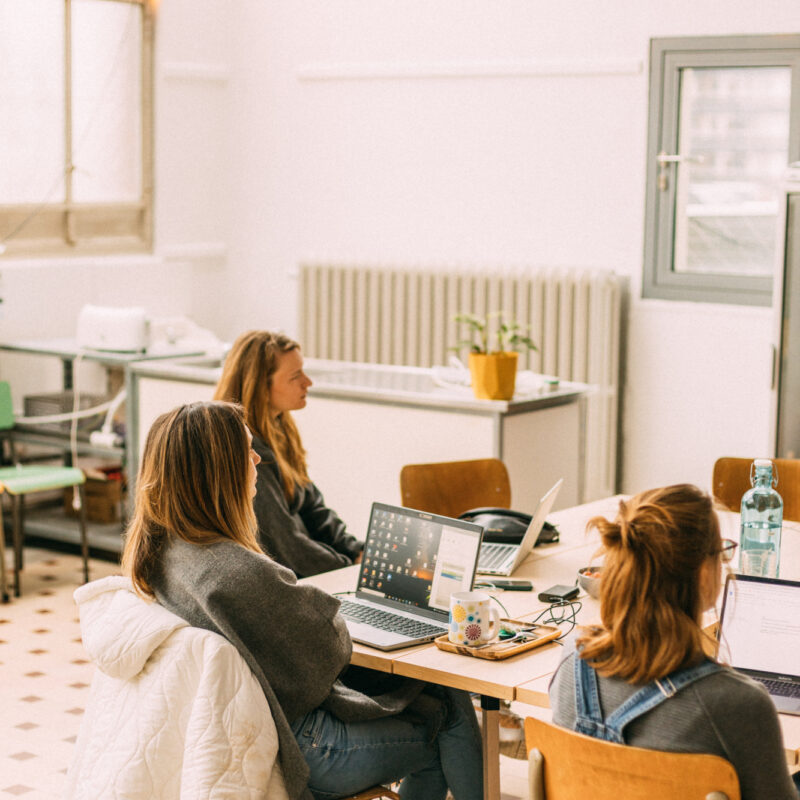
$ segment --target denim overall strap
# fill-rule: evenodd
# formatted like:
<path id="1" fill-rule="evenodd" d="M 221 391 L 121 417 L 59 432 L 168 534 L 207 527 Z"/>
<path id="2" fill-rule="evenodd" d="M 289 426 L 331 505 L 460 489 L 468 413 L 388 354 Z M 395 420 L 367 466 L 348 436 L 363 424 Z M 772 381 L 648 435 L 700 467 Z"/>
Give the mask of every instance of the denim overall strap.
<path id="1" fill-rule="evenodd" d="M 576 682 L 577 731 L 609 741 L 624 743 L 623 731 L 628 724 L 673 696 L 684 687 L 700 679 L 721 669 L 720 665 L 707 660 L 696 666 L 678 670 L 663 678 L 652 682 L 635 693 L 606 718 L 602 719 L 595 671 L 584 660 L 577 658 Z M 578 669 L 583 673 L 581 680 L 577 679 Z M 589 691 L 585 692 L 588 684 Z"/>
<path id="2" fill-rule="evenodd" d="M 595 670 L 588 665 L 576 652 L 573 656 L 574 662 L 574 679 L 575 687 L 576 719 L 574 728 L 577 732 L 597 738 L 609 740 L 604 723 L 599 697 L 599 688 Z"/>

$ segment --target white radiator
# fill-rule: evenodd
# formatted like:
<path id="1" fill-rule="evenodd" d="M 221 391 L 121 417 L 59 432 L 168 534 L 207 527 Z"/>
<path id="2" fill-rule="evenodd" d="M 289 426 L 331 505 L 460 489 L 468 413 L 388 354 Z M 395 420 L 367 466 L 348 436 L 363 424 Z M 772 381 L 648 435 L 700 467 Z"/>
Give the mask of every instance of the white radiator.
<path id="1" fill-rule="evenodd" d="M 530 272 L 394 269 L 314 263 L 301 265 L 299 300 L 300 339 L 306 356 L 361 362 L 422 366 L 446 365 L 451 347 L 468 333 L 452 319 L 459 312 L 482 314 L 499 310 L 530 328 L 530 333 L 539 350 L 520 354 L 520 368 L 593 385 L 594 389 L 587 402 L 584 501 L 615 494 L 618 417 L 620 330 L 623 280 L 612 272 L 554 270 Z"/>

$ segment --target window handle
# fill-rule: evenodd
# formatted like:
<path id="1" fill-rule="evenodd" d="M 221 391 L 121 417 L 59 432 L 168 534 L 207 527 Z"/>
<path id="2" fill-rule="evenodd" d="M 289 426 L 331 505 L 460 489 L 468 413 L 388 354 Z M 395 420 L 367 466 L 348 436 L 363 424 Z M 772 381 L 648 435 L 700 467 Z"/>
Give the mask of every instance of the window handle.
<path id="1" fill-rule="evenodd" d="M 695 156 L 686 156 L 678 154 L 669 154 L 662 151 L 657 155 L 656 160 L 659 166 L 658 173 L 658 189 L 661 191 L 666 191 L 669 184 L 669 165 L 673 163 L 686 163 L 701 164 L 705 162 L 705 158 L 701 155 Z"/>

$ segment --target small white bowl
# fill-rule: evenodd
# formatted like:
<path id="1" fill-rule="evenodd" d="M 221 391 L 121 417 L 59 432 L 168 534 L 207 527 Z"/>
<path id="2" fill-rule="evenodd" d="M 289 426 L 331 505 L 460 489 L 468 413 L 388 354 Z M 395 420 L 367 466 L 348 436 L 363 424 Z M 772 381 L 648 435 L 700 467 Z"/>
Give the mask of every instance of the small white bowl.
<path id="1" fill-rule="evenodd" d="M 591 566 L 578 569 L 578 583 L 587 593 L 591 597 L 596 599 L 599 598 L 600 586 L 600 575 L 602 572 L 602 566 Z"/>

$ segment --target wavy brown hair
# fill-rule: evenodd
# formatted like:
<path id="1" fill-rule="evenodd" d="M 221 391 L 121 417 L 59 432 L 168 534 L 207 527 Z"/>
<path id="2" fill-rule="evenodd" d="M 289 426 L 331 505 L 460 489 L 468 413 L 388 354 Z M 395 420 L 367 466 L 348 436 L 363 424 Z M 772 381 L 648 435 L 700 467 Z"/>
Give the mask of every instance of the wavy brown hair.
<path id="1" fill-rule="evenodd" d="M 298 343 L 284 334 L 265 331 L 250 331 L 238 337 L 225 359 L 222 375 L 215 391 L 214 399 L 242 404 L 245 411 L 246 421 L 251 430 L 268 445 L 274 454 L 283 479 L 285 496 L 289 499 L 293 497 L 296 485 L 306 485 L 310 483 L 306 463 L 305 453 L 298 430 L 288 410 L 274 416 L 270 406 L 270 393 L 272 377 L 278 368 L 280 357 L 284 354 L 300 347 Z"/>
<path id="2" fill-rule="evenodd" d="M 153 595 L 149 577 L 164 543 L 171 535 L 198 546 L 228 538 L 253 551 L 260 552 L 256 539 L 257 526 L 250 493 L 251 487 L 249 478 L 250 446 L 242 409 L 234 404 L 218 402 L 196 402 L 175 409 L 158 417 L 149 431 L 137 480 L 134 514 L 127 528 L 122 563 L 124 573 L 130 577 L 137 591 L 148 596 Z"/>
<path id="3" fill-rule="evenodd" d="M 580 655 L 595 667 L 601 675 L 616 676 L 637 684 L 660 678 L 679 668 L 699 663 L 704 656 L 703 643 L 706 638 L 700 626 L 703 605 L 699 571 L 706 560 L 720 553 L 719 523 L 710 497 L 693 485 L 683 484 L 647 491 L 621 502 L 614 522 L 598 516 L 590 520 L 586 528 L 599 530 L 606 556 L 600 586 L 602 628 L 584 629 L 577 642 Z"/>

